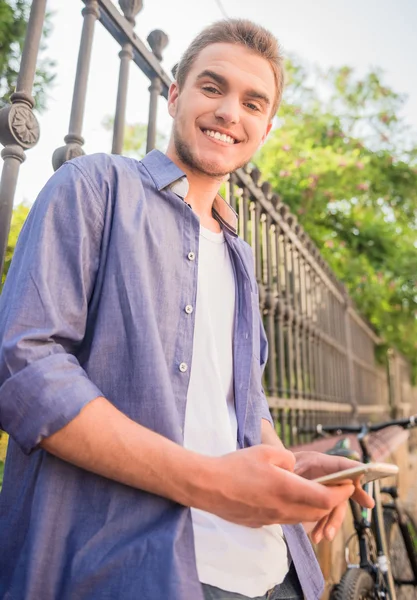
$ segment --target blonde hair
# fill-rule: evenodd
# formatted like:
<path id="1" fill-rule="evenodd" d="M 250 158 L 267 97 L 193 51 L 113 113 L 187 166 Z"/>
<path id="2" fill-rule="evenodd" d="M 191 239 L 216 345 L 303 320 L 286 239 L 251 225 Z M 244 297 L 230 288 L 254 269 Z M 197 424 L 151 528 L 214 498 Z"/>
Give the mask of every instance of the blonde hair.
<path id="1" fill-rule="evenodd" d="M 276 87 L 276 92 L 271 111 L 271 118 L 275 115 L 281 101 L 284 84 L 283 58 L 277 39 L 266 29 L 248 20 L 238 19 L 229 19 L 216 22 L 202 30 L 185 51 L 180 61 L 172 71 L 181 91 L 188 74 L 199 53 L 207 46 L 218 43 L 228 43 L 241 45 L 268 61 L 273 71 Z"/>

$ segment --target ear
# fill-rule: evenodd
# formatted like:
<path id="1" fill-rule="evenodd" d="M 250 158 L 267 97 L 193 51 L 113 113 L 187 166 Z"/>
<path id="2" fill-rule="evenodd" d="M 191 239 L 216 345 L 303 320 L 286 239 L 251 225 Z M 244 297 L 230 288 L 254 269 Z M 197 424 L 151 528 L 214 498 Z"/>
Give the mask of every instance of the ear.
<path id="1" fill-rule="evenodd" d="M 260 145 L 262 145 L 264 144 L 267 137 L 272 127 L 272 120 L 267 126 L 266 130 L 261 140 Z"/>
<path id="2" fill-rule="evenodd" d="M 179 92 L 178 84 L 175 80 L 170 86 L 169 90 L 168 99 L 168 111 L 170 115 L 170 116 L 174 118 L 176 114 Z"/>

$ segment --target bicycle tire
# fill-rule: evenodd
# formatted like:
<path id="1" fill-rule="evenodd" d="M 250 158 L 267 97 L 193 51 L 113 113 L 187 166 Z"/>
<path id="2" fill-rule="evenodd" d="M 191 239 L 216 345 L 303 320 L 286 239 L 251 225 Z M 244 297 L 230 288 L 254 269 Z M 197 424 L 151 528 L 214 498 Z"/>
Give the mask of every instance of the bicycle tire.
<path id="1" fill-rule="evenodd" d="M 335 587 L 330 596 L 330 600 L 375 600 L 375 583 L 370 573 L 360 568 L 351 568 L 345 572 L 339 584 Z"/>
<path id="2" fill-rule="evenodd" d="M 391 565 L 391 570 L 394 578 L 394 582 L 399 579 L 406 580 L 414 580 L 416 583 L 414 586 L 408 585 L 395 585 L 397 600 L 417 600 L 417 583 L 412 570 L 403 536 L 397 518 L 397 514 L 390 510 L 384 510 L 384 524 L 387 541 L 389 558 Z M 410 534 L 410 539 L 412 543 L 415 560 L 417 561 L 417 527 L 415 521 L 409 512 L 404 510 L 405 523 Z"/>

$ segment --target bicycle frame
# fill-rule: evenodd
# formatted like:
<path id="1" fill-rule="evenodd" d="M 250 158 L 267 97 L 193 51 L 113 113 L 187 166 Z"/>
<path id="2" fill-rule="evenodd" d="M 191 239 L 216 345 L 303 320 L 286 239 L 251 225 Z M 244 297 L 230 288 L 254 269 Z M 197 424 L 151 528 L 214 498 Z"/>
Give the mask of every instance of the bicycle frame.
<path id="1" fill-rule="evenodd" d="M 378 578 L 378 574 L 381 573 L 384 580 L 384 586 L 389 590 L 390 600 L 396 600 L 395 586 L 390 567 L 382 513 L 383 507 L 380 492 L 379 481 L 377 480 L 370 483 L 365 486 L 366 491 L 373 497 L 375 504 L 374 509 L 361 509 L 357 503 L 351 500 L 349 502 L 352 513 L 355 530 L 358 538 L 359 544 L 360 567 L 370 573 L 373 577 L 375 581 L 376 591 L 378 592 L 382 582 Z M 371 556 L 371 549 L 368 538 L 372 530 L 375 540 L 376 557 Z"/>
<path id="2" fill-rule="evenodd" d="M 378 579 L 378 572 L 382 574 L 385 584 L 390 596 L 390 600 L 396 600 L 395 587 L 388 556 L 388 550 L 383 519 L 383 506 L 379 479 L 369 483 L 364 486 L 365 490 L 373 497 L 375 504 L 374 509 L 362 509 L 354 502 L 350 500 L 350 506 L 359 543 L 360 567 L 371 573 L 374 576 L 377 593 L 381 583 Z M 365 424 L 357 438 L 361 447 L 363 463 L 369 463 L 372 459 L 367 444 L 367 438 L 368 430 Z M 368 543 L 368 539 L 371 529 L 373 529 L 376 547 L 376 564 L 372 561 L 371 550 Z"/>

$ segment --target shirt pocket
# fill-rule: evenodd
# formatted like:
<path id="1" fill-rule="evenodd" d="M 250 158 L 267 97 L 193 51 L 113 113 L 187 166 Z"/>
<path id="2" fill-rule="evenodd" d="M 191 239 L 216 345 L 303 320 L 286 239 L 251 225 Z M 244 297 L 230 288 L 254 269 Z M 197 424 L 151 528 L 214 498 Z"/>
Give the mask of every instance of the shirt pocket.
<path id="1" fill-rule="evenodd" d="M 252 342 L 253 354 L 256 359 L 260 360 L 260 316 L 259 301 L 258 294 L 251 292 L 252 318 L 252 335 L 253 337 Z"/>

